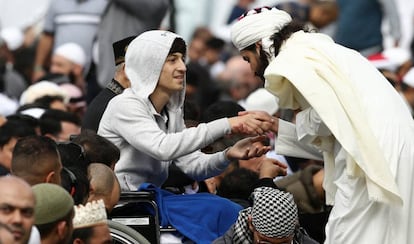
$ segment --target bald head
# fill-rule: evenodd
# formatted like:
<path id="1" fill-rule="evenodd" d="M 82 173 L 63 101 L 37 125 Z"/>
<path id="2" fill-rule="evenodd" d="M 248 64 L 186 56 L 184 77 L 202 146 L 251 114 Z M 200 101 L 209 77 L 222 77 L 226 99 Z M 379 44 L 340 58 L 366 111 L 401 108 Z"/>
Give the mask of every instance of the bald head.
<path id="1" fill-rule="evenodd" d="M 107 166 L 101 163 L 91 163 L 88 168 L 88 176 L 90 180 L 90 192 L 88 202 L 95 200 L 103 199 L 105 204 L 106 209 L 110 212 L 117 203 L 119 199 L 120 193 L 120 187 L 117 179 L 113 171 Z"/>
<path id="2" fill-rule="evenodd" d="M 15 176 L 5 176 L 0 178 L 0 223 L 3 223 L 10 230 L 13 235 L 14 240 L 13 243 L 27 243 L 30 237 L 31 229 L 34 223 L 35 217 L 34 219 L 35 196 L 29 184 L 22 179 Z"/>

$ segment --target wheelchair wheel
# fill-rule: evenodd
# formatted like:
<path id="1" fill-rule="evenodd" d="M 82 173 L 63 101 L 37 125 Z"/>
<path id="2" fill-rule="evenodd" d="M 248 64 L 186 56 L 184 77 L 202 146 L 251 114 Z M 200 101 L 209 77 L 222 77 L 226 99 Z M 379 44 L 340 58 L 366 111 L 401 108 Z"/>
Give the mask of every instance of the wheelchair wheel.
<path id="1" fill-rule="evenodd" d="M 138 232 L 133 229 L 132 228 L 114 221 L 110 220 L 107 221 L 113 241 L 114 244 L 150 244 L 150 242 Z"/>

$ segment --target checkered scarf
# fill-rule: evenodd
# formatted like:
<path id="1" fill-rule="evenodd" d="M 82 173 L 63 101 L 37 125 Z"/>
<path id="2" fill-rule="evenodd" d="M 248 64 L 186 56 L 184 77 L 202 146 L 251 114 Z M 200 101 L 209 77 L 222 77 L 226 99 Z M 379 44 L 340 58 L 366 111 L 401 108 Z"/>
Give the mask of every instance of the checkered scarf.
<path id="1" fill-rule="evenodd" d="M 234 228 L 233 242 L 239 244 L 252 243 L 252 233 L 248 226 L 248 216 L 252 215 L 252 223 L 258 232 L 268 237 L 283 238 L 293 235 L 298 222 L 298 216 L 297 207 L 293 200 L 293 196 L 289 193 L 285 192 L 269 187 L 261 187 L 255 189 L 252 195 L 253 199 L 253 207 L 248 208 L 241 211 L 240 212 Z"/>

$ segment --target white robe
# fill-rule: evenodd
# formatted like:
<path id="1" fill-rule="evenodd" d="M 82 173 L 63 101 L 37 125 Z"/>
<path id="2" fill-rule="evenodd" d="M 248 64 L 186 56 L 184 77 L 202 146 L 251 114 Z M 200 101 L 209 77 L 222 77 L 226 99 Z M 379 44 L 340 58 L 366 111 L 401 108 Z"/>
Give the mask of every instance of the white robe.
<path id="1" fill-rule="evenodd" d="M 278 154 L 296 156 L 314 154 L 315 148 L 319 149 L 325 161 L 325 173 L 324 186 L 328 204 L 334 204 L 326 229 L 326 243 L 410 243 L 414 238 L 414 192 L 414 123 L 409 112 L 398 94 L 379 72 L 364 58 L 357 53 L 333 43 L 330 38 L 321 34 L 297 32 L 284 43 L 278 56 L 270 63 L 265 72 L 266 88 L 279 97 L 280 108 L 299 108 L 303 110 L 296 119 L 296 127 L 285 123 L 280 124 L 278 138 L 275 149 Z"/>

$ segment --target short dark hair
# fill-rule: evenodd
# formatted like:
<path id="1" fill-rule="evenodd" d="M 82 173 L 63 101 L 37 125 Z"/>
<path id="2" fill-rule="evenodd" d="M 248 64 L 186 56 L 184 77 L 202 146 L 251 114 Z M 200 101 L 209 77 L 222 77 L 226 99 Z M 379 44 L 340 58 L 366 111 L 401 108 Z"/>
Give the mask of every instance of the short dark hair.
<path id="1" fill-rule="evenodd" d="M 39 183 L 40 178 L 43 177 L 43 172 L 47 167 L 47 169 L 56 167 L 56 165 L 46 165 L 51 162 L 44 159 L 49 158 L 54 158 L 59 160 L 60 158 L 55 141 L 45 136 L 32 135 L 34 136 L 27 136 L 19 139 L 16 144 L 13 151 L 12 161 L 11 168 L 12 173 L 18 176 L 23 178 L 27 181 L 32 185 Z"/>
<path id="2" fill-rule="evenodd" d="M 185 41 L 181 38 L 175 38 L 175 39 L 172 44 L 170 49 L 168 55 L 170 55 L 174 53 L 180 53 L 184 56 L 186 56 L 187 51 L 187 47 Z"/>
<path id="3" fill-rule="evenodd" d="M 19 120 L 15 119 L 11 120 L 8 119 L 0 128 L 0 148 L 1 148 L 5 145 L 13 138 L 19 139 L 20 138 L 32 135 L 36 135 L 35 131 L 34 126 L 30 125 L 30 123 L 23 120 Z"/>
<path id="4" fill-rule="evenodd" d="M 206 44 L 207 48 L 220 51 L 221 50 L 223 49 L 225 45 L 225 41 L 221 39 L 216 37 L 212 37 L 206 41 Z"/>
<path id="5" fill-rule="evenodd" d="M 93 131 L 87 129 L 82 131 L 80 134 L 74 137 L 72 141 L 82 146 L 83 146 L 89 162 L 103 163 L 109 167 L 111 167 L 113 163 L 118 161 L 120 158 L 120 152 L 119 148 L 106 138 L 99 135 Z"/>
<path id="6" fill-rule="evenodd" d="M 89 243 L 89 240 L 92 236 L 94 232 L 93 226 L 89 226 L 91 227 L 87 227 L 74 229 L 72 236 L 71 242 L 69 243 L 73 243 L 75 239 L 79 238 L 81 240 L 85 243 Z"/>
<path id="7" fill-rule="evenodd" d="M 231 172 L 224 176 L 217 190 L 217 195 L 226 198 L 231 199 L 248 200 L 251 193 L 253 192 L 255 184 L 259 178 L 259 175 L 255 172 L 251 170 L 244 168 L 236 168 Z"/>
<path id="8" fill-rule="evenodd" d="M 75 124 L 79 126 L 81 125 L 80 120 L 76 115 L 72 113 L 54 109 L 47 109 L 39 119 L 40 129 L 42 135 L 49 134 L 56 135 L 60 133 L 62 129 L 61 124 L 61 122 L 69 122 Z"/>

